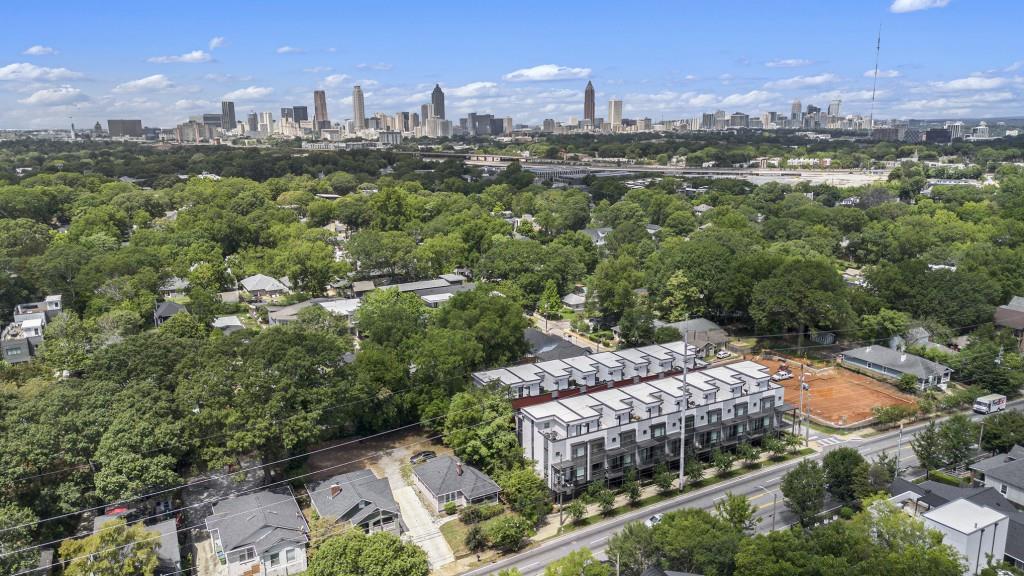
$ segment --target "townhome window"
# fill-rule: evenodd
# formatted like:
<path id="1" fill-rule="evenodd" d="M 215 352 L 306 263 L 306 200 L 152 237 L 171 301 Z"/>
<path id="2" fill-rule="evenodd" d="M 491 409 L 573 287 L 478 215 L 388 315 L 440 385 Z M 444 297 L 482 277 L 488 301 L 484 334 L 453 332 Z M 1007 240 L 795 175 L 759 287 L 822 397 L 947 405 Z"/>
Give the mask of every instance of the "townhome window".
<path id="1" fill-rule="evenodd" d="M 296 549 L 290 548 L 285 551 L 285 557 L 287 563 L 294 563 L 297 559 L 297 553 Z"/>
<path id="2" fill-rule="evenodd" d="M 585 467 L 579 467 L 574 470 L 574 477 L 577 482 L 584 480 L 585 476 Z"/>
<path id="3" fill-rule="evenodd" d="M 708 423 L 710 424 L 717 423 L 721 421 L 722 417 L 721 409 L 715 409 L 717 410 L 712 410 L 708 412 Z"/>
<path id="4" fill-rule="evenodd" d="M 662 438 L 665 434 L 665 424 L 660 424 L 651 427 L 651 438 Z"/>
<path id="5" fill-rule="evenodd" d="M 594 462 L 591 467 L 592 473 L 596 473 L 601 471 L 603 468 L 603 463 L 601 462 Z"/>
<path id="6" fill-rule="evenodd" d="M 586 449 L 585 445 L 577 445 L 572 447 L 572 458 L 580 458 L 585 457 L 586 453 Z"/>
<path id="7" fill-rule="evenodd" d="M 775 405 L 775 397 L 764 397 L 761 402 L 762 410 L 767 410 L 773 408 Z"/>
<path id="8" fill-rule="evenodd" d="M 687 415 L 685 418 L 685 427 L 686 429 L 690 429 L 694 428 L 695 424 L 695 417 L 692 415 Z"/>
<path id="9" fill-rule="evenodd" d="M 623 455 L 623 465 L 626 466 L 632 466 L 634 462 L 634 457 L 632 453 Z"/>
<path id="10" fill-rule="evenodd" d="M 738 404 L 734 407 L 734 412 L 736 417 L 746 416 L 748 413 L 748 405 L 744 403 Z"/>

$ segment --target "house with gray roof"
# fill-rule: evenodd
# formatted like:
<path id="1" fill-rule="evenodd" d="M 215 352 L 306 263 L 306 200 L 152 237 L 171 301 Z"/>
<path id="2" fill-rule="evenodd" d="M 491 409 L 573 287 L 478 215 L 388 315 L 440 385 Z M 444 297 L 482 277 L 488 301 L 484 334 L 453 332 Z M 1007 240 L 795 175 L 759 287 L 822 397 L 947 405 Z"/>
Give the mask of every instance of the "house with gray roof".
<path id="1" fill-rule="evenodd" d="M 153 318 L 155 327 L 161 325 L 174 315 L 182 312 L 187 313 L 187 309 L 183 306 L 177 303 L 169 301 L 159 302 L 154 311 Z"/>
<path id="2" fill-rule="evenodd" d="M 996 456 L 977 463 L 970 467 L 984 473 L 984 485 L 997 490 L 1010 501 L 1024 507 L 1024 449 L 1020 446 L 1015 446 L 1008 454 Z"/>
<path id="3" fill-rule="evenodd" d="M 999 306 L 996 310 L 994 316 L 994 324 L 999 327 L 1005 328 L 1011 331 L 1020 343 L 1019 348 L 1024 352 L 1024 297 L 1018 296 L 1014 296 L 1007 305 Z"/>
<path id="4" fill-rule="evenodd" d="M 289 488 L 286 492 L 270 491 L 261 491 L 218 501 L 213 507 L 213 514 L 206 518 L 206 527 L 211 536 L 215 553 L 228 570 L 226 576 L 286 576 L 304 571 L 307 566 L 306 548 L 309 528 L 293 495 Z"/>
<path id="5" fill-rule="evenodd" d="M 945 390 L 951 378 L 952 368 L 900 350 L 878 345 L 873 345 L 845 351 L 839 357 L 841 364 L 854 369 L 872 372 L 898 381 L 905 373 L 917 377 L 919 389 L 937 388 Z"/>
<path id="6" fill-rule="evenodd" d="M 340 523 L 357 526 L 367 533 L 386 531 L 399 535 L 404 532 L 400 509 L 394 498 L 389 481 L 385 478 L 377 478 L 371 470 L 364 469 L 355 472 L 339 474 L 323 481 L 307 483 L 306 488 L 314 509 L 319 516 Z"/>
<path id="7" fill-rule="evenodd" d="M 189 281 L 175 276 L 169 278 L 157 289 L 163 298 L 179 298 L 185 296 L 185 294 L 190 285 Z"/>
<path id="8" fill-rule="evenodd" d="M 260 300 L 278 298 L 291 292 L 285 280 L 281 280 L 262 274 L 257 274 L 245 278 L 240 281 L 242 289 L 250 295 L 253 299 Z"/>
<path id="9" fill-rule="evenodd" d="M 465 464 L 450 456 L 440 456 L 413 467 L 413 476 L 414 484 L 434 507 L 436 512 L 440 512 L 448 502 L 455 502 L 457 506 L 497 501 L 501 489 L 490 477 L 473 467 Z"/>
<path id="10" fill-rule="evenodd" d="M 602 227 L 600 228 L 587 228 L 581 231 L 587 235 L 595 246 L 601 246 L 605 245 L 607 236 L 611 233 L 613 229 L 609 227 Z"/>
<path id="11" fill-rule="evenodd" d="M 153 532 L 158 535 L 156 551 L 158 562 L 155 572 L 155 576 L 161 576 L 181 573 L 182 568 L 178 530 L 175 520 L 171 518 L 153 524 L 143 525 L 143 529 L 149 532 Z M 139 515 L 136 509 L 123 509 L 116 512 L 100 515 L 95 518 L 93 530 L 94 534 L 104 528 L 107 523 L 123 518 L 131 525 L 131 518 Z"/>
<path id="12" fill-rule="evenodd" d="M 211 326 L 227 335 L 244 329 L 245 327 L 240 318 L 236 315 L 218 316 L 212 321 Z"/>
<path id="13" fill-rule="evenodd" d="M 585 307 L 586 301 L 585 295 L 574 293 L 569 293 L 562 297 L 561 302 L 572 311 L 583 311 Z"/>
<path id="14" fill-rule="evenodd" d="M 713 321 L 703 318 L 693 318 L 688 320 L 666 323 L 655 319 L 654 328 L 667 327 L 676 329 L 681 337 L 685 337 L 688 344 L 697 348 L 701 351 L 701 355 L 706 357 L 712 355 L 725 346 L 730 340 L 730 336 L 727 331 Z"/>

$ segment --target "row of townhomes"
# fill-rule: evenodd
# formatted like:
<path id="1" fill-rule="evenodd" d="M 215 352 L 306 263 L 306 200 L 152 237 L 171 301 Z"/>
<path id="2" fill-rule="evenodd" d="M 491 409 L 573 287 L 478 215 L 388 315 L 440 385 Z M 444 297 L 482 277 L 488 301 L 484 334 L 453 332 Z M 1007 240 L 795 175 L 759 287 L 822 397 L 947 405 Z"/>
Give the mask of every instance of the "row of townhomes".
<path id="1" fill-rule="evenodd" d="M 519 366 L 473 375 L 478 385 L 493 382 L 509 387 L 510 394 L 521 402 L 517 418 L 517 429 L 525 457 L 535 462 L 536 469 L 553 491 L 575 492 L 594 480 L 614 485 L 620 483 L 627 469 L 636 468 L 642 475 L 662 463 L 671 467 L 678 466 L 681 430 L 685 422 L 685 447 L 688 454 L 706 458 L 715 449 L 758 440 L 783 428 L 785 412 L 794 412 L 796 408 L 783 402 L 783 388 L 772 382 L 768 367 L 748 360 L 711 368 L 696 360 L 696 349 L 679 342 Z M 683 364 L 695 369 L 682 373 Z"/>
<path id="2" fill-rule="evenodd" d="M 27 362 L 36 354 L 36 350 L 43 340 L 43 333 L 47 322 L 62 311 L 62 298 L 60 294 L 47 296 L 43 301 L 18 304 L 15 308 L 13 315 L 13 321 L 0 332 L 0 359 L 12 364 Z"/>

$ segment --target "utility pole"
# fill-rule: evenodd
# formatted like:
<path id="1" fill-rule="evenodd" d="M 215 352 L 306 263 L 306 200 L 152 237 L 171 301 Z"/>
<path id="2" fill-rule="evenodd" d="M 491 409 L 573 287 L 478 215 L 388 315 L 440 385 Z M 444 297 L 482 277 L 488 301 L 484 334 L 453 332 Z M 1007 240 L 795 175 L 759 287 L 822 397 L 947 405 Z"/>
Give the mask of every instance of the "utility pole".
<path id="1" fill-rule="evenodd" d="M 804 401 L 804 391 L 806 390 L 806 386 L 805 378 L 803 374 L 801 374 L 800 381 L 800 405 L 799 412 L 801 417 L 797 425 L 800 427 L 799 432 L 802 432 L 803 425 Z"/>
<path id="2" fill-rule="evenodd" d="M 681 413 L 680 436 L 679 480 L 679 490 L 682 495 L 685 484 L 685 436 L 686 412 L 688 407 L 687 386 L 688 362 L 689 349 L 687 336 L 688 332 L 685 328 L 683 331 L 684 355 L 683 368 L 683 395 Z M 689 314 L 687 312 L 684 327 L 689 318 Z"/>
<path id="3" fill-rule="evenodd" d="M 979 450 L 980 450 L 982 446 L 983 432 L 984 432 L 985 421 L 983 418 L 980 422 L 980 427 L 978 441 L 978 446 Z"/>
<path id="4" fill-rule="evenodd" d="M 900 457 L 902 438 L 904 427 L 902 423 L 901 423 L 899 431 L 897 447 L 896 448 L 896 469 L 893 480 L 895 481 L 899 474 L 900 466 Z"/>
<path id="5" fill-rule="evenodd" d="M 807 412 L 805 418 L 805 446 L 809 446 L 810 419 L 811 411 L 811 394 L 807 386 Z"/>

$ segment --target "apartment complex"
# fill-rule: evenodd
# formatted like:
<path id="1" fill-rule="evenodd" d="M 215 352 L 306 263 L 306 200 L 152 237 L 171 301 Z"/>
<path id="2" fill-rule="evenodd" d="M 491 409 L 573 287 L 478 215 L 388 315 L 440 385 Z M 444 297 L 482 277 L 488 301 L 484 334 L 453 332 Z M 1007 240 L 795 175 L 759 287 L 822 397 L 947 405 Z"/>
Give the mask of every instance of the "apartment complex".
<path id="1" fill-rule="evenodd" d="M 518 434 L 526 458 L 535 462 L 536 469 L 552 490 L 572 493 L 594 480 L 618 485 L 628 469 L 635 468 L 644 475 L 660 463 L 677 469 L 680 451 L 680 431 L 685 420 L 685 446 L 687 453 L 705 459 L 716 449 L 734 446 L 743 442 L 754 442 L 781 429 L 784 424 L 783 415 L 796 409 L 783 401 L 783 388 L 772 382 L 768 368 L 752 361 L 741 361 L 730 365 L 695 370 L 686 374 L 658 378 L 643 382 L 601 389 L 523 407 L 517 415 Z"/>
<path id="2" fill-rule="evenodd" d="M 18 304 L 14 309 L 13 321 L 0 332 L 0 360 L 13 364 L 29 361 L 36 353 L 37 348 L 43 340 L 43 335 L 46 324 L 62 311 L 62 298 L 59 294 L 45 297 L 43 301 Z"/>

